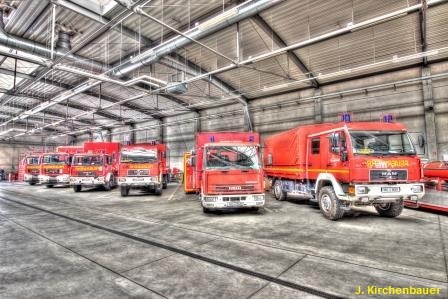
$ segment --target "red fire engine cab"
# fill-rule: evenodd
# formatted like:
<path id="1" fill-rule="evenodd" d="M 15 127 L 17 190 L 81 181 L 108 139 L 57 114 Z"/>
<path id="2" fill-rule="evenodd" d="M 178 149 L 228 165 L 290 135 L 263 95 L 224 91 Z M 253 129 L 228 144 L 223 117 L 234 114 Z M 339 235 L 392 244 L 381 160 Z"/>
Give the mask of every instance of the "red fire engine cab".
<path id="1" fill-rule="evenodd" d="M 146 189 L 158 195 L 162 195 L 162 189 L 167 189 L 168 177 L 168 173 L 166 164 L 167 148 L 165 144 L 158 144 L 154 143 L 135 144 L 133 145 L 122 146 L 120 154 L 118 185 L 120 186 L 121 196 L 127 196 L 131 188 L 140 189 Z"/>
<path id="2" fill-rule="evenodd" d="M 52 153 L 46 153 L 42 154 L 41 158 L 40 173 L 38 177 L 40 183 L 46 185 L 49 189 L 55 185 L 69 185 L 70 181 L 70 174 L 71 162 L 73 154 L 83 152 L 83 146 L 61 146 L 56 149 L 56 152 Z"/>
<path id="3" fill-rule="evenodd" d="M 70 186 L 73 186 L 74 192 L 80 192 L 83 187 L 89 187 L 102 186 L 107 191 L 117 185 L 116 180 L 118 173 L 118 156 L 120 149 L 120 144 L 115 142 L 86 142 L 84 145 L 83 152 L 81 153 L 74 154 L 72 161 L 70 173 Z"/>
<path id="4" fill-rule="evenodd" d="M 301 126 L 285 132 L 266 138 L 264 142 L 264 157 L 265 173 L 273 188 L 274 197 L 278 200 L 289 198 L 309 199 L 317 202 L 326 219 L 336 220 L 342 217 L 351 207 L 373 205 L 381 216 L 396 217 L 402 212 L 404 200 L 409 200 L 416 204 L 424 195 L 424 186 L 421 182 L 421 162 L 417 155 L 411 140 L 402 124 L 390 122 L 341 122 Z"/>
<path id="5" fill-rule="evenodd" d="M 23 181 L 31 185 L 34 185 L 39 182 L 39 175 L 40 171 L 41 157 L 42 153 L 28 153 L 30 154 L 26 154 L 24 158 L 20 161 L 19 166 L 19 174 L 23 174 Z"/>
<path id="6" fill-rule="evenodd" d="M 185 190 L 192 190 L 199 193 L 202 206 L 205 213 L 211 210 L 233 208 L 250 208 L 257 209 L 264 206 L 265 199 L 264 194 L 263 170 L 260 162 L 259 153 L 259 134 L 250 132 L 204 132 L 196 134 L 194 154 L 190 157 L 191 173 L 188 168 L 184 169 L 185 177 Z"/>

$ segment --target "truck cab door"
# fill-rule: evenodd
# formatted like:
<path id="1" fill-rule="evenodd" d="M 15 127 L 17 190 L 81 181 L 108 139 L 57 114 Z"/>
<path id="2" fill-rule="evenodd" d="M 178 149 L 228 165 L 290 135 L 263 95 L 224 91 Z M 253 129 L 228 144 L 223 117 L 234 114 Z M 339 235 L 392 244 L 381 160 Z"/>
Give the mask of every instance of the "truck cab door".
<path id="1" fill-rule="evenodd" d="M 308 147 L 309 145 L 308 153 L 309 151 L 308 160 L 308 172 L 307 177 L 311 179 L 316 179 L 319 172 L 319 169 L 321 169 L 322 159 L 321 155 L 322 153 L 322 149 L 326 149 L 323 147 L 322 143 L 325 139 L 320 136 L 316 136 L 315 137 L 311 137 L 309 138 Z"/>
<path id="2" fill-rule="evenodd" d="M 322 162 L 329 173 L 331 173 L 336 177 L 340 179 L 348 179 L 349 172 L 348 169 L 348 158 L 347 137 L 344 131 L 337 131 L 329 134 L 327 139 L 328 145 L 326 149 L 327 154 L 322 156 L 326 160 Z"/>

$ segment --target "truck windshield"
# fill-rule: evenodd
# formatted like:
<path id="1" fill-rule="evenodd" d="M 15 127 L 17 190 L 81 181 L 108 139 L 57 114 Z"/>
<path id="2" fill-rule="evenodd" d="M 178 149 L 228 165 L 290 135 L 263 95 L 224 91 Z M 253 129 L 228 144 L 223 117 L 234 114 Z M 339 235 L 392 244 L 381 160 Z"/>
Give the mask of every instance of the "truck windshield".
<path id="1" fill-rule="evenodd" d="M 93 155 L 89 155 L 87 156 L 74 156 L 73 161 L 73 165 L 102 165 L 103 163 L 103 157 L 101 156 Z"/>
<path id="2" fill-rule="evenodd" d="M 410 140 L 409 136 L 406 132 L 396 131 L 389 132 L 385 131 L 351 131 L 350 134 L 354 154 L 367 155 L 373 155 L 377 154 L 384 155 L 412 155 L 416 154 L 415 150 Z"/>
<path id="3" fill-rule="evenodd" d="M 236 168 L 239 169 L 260 169 L 258 154 L 258 146 L 210 146 L 205 148 L 206 158 L 205 160 L 207 168 L 222 169 Z"/>
<path id="4" fill-rule="evenodd" d="M 152 163 L 157 161 L 157 151 L 155 150 L 139 149 L 134 149 L 132 150 L 122 151 L 121 154 L 121 163 Z"/>
<path id="5" fill-rule="evenodd" d="M 68 160 L 69 157 L 66 155 L 44 155 L 43 158 L 42 163 L 45 164 L 65 164 Z"/>
<path id="6" fill-rule="evenodd" d="M 39 157 L 27 157 L 26 160 L 26 164 L 31 165 L 38 165 L 39 163 Z"/>

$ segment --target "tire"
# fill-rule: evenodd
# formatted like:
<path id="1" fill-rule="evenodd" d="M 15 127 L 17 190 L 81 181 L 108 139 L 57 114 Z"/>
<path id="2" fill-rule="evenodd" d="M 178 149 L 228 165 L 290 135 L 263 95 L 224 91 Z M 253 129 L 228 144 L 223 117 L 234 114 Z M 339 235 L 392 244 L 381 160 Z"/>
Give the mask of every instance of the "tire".
<path id="1" fill-rule="evenodd" d="M 36 182 L 29 182 L 29 185 L 34 186 L 32 185 L 36 185 Z"/>
<path id="2" fill-rule="evenodd" d="M 168 180 L 168 176 L 166 175 L 164 175 L 162 179 L 162 189 L 167 189 Z"/>
<path id="3" fill-rule="evenodd" d="M 341 202 L 337 198 L 335 193 L 333 187 L 329 186 L 324 186 L 319 192 L 319 196 L 318 200 L 320 209 L 322 212 L 325 218 L 332 220 L 337 220 L 343 217 L 344 213 Z"/>
<path id="4" fill-rule="evenodd" d="M 203 213 L 207 214 L 211 213 L 211 210 L 207 208 L 203 207 Z"/>
<path id="5" fill-rule="evenodd" d="M 155 195 L 159 195 L 158 196 L 162 195 L 162 188 L 160 187 L 156 187 L 155 192 L 154 190 Z"/>
<path id="6" fill-rule="evenodd" d="M 279 201 L 283 201 L 286 200 L 286 192 L 282 191 L 281 188 L 281 182 L 280 180 L 276 180 L 274 184 L 274 194 L 275 198 Z"/>
<path id="7" fill-rule="evenodd" d="M 80 192 L 82 190 L 82 186 L 80 185 L 74 185 L 73 188 L 74 192 Z"/>
<path id="8" fill-rule="evenodd" d="M 379 204 L 375 205 L 375 208 L 380 215 L 380 216 L 385 217 L 389 217 L 391 218 L 399 216 L 402 213 L 403 209 L 403 202 L 400 202 L 396 203 L 391 203 Z"/>
<path id="9" fill-rule="evenodd" d="M 55 186 L 51 184 L 50 184 L 45 186 L 48 188 L 53 188 Z"/>
<path id="10" fill-rule="evenodd" d="M 109 180 L 105 182 L 104 188 L 106 191 L 110 191 L 112 189 L 114 177 L 115 176 L 111 175 Z"/>
<path id="11" fill-rule="evenodd" d="M 120 189 L 120 193 L 122 197 L 125 197 L 129 195 L 130 187 L 125 186 L 121 186 Z"/>

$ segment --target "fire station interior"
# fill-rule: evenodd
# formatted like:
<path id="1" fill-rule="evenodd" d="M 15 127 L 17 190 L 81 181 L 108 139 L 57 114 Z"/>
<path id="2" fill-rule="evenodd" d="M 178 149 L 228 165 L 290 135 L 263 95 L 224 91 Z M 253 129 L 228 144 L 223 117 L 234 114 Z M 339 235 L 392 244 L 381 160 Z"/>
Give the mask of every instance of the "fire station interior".
<path id="1" fill-rule="evenodd" d="M 0 298 L 398 298 L 448 298 L 448 0 L 21 0 L 0 0 Z"/>

